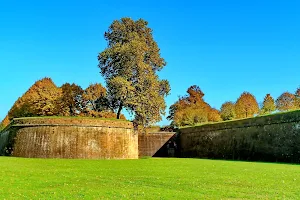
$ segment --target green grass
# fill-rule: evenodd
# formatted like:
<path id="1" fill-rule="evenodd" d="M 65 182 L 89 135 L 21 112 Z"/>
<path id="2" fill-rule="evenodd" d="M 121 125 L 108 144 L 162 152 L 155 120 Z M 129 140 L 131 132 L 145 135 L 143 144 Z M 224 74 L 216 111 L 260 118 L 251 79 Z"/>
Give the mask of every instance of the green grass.
<path id="1" fill-rule="evenodd" d="M 222 124 L 224 124 L 232 122 L 243 121 L 249 119 L 253 119 L 262 118 L 267 116 L 271 116 L 282 115 L 290 113 L 295 113 L 300 112 L 300 109 L 296 109 L 296 110 L 283 111 L 274 113 L 258 115 L 253 117 L 242 118 L 229 120 L 216 122 L 206 122 L 200 123 L 193 125 L 180 126 L 179 128 L 181 129 L 184 128 L 197 127 L 205 125 Z"/>
<path id="2" fill-rule="evenodd" d="M 235 198 L 242 199 L 300 199 L 300 165 L 222 161 L 194 159 L 152 159 L 126 160 L 70 160 L 48 159 L 30 159 L 6 157 L 0 157 L 0 169 L 1 173 L 0 178 L 0 195 L 1 199 L 118 199 L 231 199 Z"/>

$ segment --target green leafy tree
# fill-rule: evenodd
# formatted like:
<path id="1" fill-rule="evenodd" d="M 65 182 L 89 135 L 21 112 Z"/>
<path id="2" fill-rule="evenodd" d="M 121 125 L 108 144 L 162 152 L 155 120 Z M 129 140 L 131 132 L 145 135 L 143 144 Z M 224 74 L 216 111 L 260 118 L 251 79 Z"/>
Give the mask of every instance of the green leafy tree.
<path id="1" fill-rule="evenodd" d="M 279 111 L 284 111 L 293 110 L 297 108 L 296 103 L 296 98 L 294 94 L 287 92 L 285 92 L 279 96 L 276 101 L 276 106 Z"/>
<path id="2" fill-rule="evenodd" d="M 108 107 L 106 97 L 106 90 L 101 84 L 95 83 L 97 84 L 92 84 L 87 88 L 85 90 L 82 97 L 85 105 L 85 109 L 89 110 L 93 110 L 97 112 L 104 111 L 106 111 Z"/>
<path id="3" fill-rule="evenodd" d="M 263 104 L 261 110 L 261 114 L 267 114 L 271 113 L 276 110 L 276 107 L 275 102 L 273 98 L 270 94 L 267 94 L 264 99 Z"/>
<path id="4" fill-rule="evenodd" d="M 238 99 L 235 105 L 235 111 L 238 119 L 239 118 L 243 118 L 252 117 L 259 112 L 259 107 L 257 102 L 255 98 L 251 93 L 247 92 L 243 92 L 241 96 Z"/>
<path id="5" fill-rule="evenodd" d="M 232 102 L 224 102 L 226 103 L 222 104 L 220 113 L 221 117 L 224 121 L 229 120 L 235 119 L 236 117 L 235 108 L 235 104 Z"/>
<path id="6" fill-rule="evenodd" d="M 104 36 L 108 43 L 107 48 L 102 52 L 98 56 L 100 70 L 106 81 L 108 89 L 108 98 L 113 109 L 117 111 L 117 118 L 119 118 L 122 110 L 124 108 L 133 113 L 137 122 L 145 126 L 161 120 L 161 115 L 165 113 L 165 96 L 169 94 L 170 88 L 168 81 L 164 80 L 160 80 L 156 72 L 162 69 L 166 64 L 165 60 L 160 55 L 160 50 L 152 35 L 152 30 L 148 27 L 148 23 L 142 19 L 135 21 L 129 18 L 123 18 L 120 20 L 116 20 L 110 25 L 109 29 Z"/>
<path id="7" fill-rule="evenodd" d="M 75 116 L 79 114 L 82 110 L 82 97 L 83 91 L 81 87 L 75 84 L 66 83 L 61 86 L 62 94 L 62 98 L 61 96 L 59 106 L 60 108 L 60 114 L 64 116 Z"/>
<path id="8" fill-rule="evenodd" d="M 27 100 L 22 101 L 20 97 L 17 102 L 21 104 L 13 106 L 9 112 L 10 120 L 14 118 L 27 117 L 32 117 L 37 115 L 36 112 L 35 108 L 33 107 L 32 103 L 31 103 Z"/>

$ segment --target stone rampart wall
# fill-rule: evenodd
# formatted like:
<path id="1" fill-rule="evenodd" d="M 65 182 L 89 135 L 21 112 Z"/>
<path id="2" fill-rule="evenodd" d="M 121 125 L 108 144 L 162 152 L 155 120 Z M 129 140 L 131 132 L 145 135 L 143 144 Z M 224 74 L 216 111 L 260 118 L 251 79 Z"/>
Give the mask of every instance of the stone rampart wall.
<path id="1" fill-rule="evenodd" d="M 13 149 L 12 155 L 19 157 L 48 158 L 71 158 L 94 159 L 138 159 L 138 135 L 134 132 L 132 123 L 127 121 L 94 119 L 86 118 L 22 118 L 13 120 L 10 128 L 0 134 L 1 143 L 11 144 Z M 14 136 L 11 142 L 8 141 L 11 136 Z M 6 145 L 2 144 L 2 148 Z"/>
<path id="2" fill-rule="evenodd" d="M 241 160 L 273 161 L 288 162 L 300 162 L 300 111 L 295 111 L 293 112 L 283 113 L 279 114 L 252 118 L 227 122 L 203 125 L 194 127 L 182 128 L 180 130 L 180 135 L 181 157 L 187 157 L 210 158 L 222 159 Z"/>

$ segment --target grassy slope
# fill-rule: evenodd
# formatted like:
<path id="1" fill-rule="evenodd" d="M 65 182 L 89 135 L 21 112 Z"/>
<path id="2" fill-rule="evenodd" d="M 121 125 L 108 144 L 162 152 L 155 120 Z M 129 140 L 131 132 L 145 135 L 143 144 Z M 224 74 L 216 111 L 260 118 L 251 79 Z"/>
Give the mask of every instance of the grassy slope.
<path id="1" fill-rule="evenodd" d="M 262 118 L 268 116 L 275 116 L 282 115 L 290 113 L 295 113 L 300 112 L 300 109 L 296 110 L 285 111 L 269 114 L 260 115 L 253 117 L 244 118 L 228 120 L 224 121 L 216 122 L 206 122 L 198 124 L 193 125 L 189 125 L 178 127 L 181 128 L 186 128 L 200 126 L 211 124 L 221 124 L 233 122 L 246 120 L 249 119 L 253 119 Z"/>
<path id="2" fill-rule="evenodd" d="M 232 198 L 253 199 L 284 199 L 300 199 L 300 165 L 295 165 L 222 161 L 205 160 L 195 159 L 151 159 L 129 160 L 56 160 L 30 159 L 6 157 L 0 157 L 0 168 L 1 172 L 0 179 L 0 195 L 1 199 L 18 199 L 27 198 L 55 199 L 60 198 L 73 199 L 77 198 L 94 199 L 181 199 L 228 199 Z"/>

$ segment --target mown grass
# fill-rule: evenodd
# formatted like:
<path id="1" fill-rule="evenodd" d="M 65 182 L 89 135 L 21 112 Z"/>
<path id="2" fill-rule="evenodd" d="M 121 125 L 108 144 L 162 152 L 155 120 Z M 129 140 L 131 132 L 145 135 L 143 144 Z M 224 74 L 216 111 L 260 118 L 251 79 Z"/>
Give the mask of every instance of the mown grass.
<path id="1" fill-rule="evenodd" d="M 6 157 L 0 157 L 0 168 L 1 172 L 0 179 L 0 195 L 1 199 L 118 199 L 231 199 L 235 198 L 242 199 L 300 199 L 300 165 L 224 161 L 193 159 L 152 159 L 126 160 L 71 160 L 49 159 L 30 159 Z"/>

